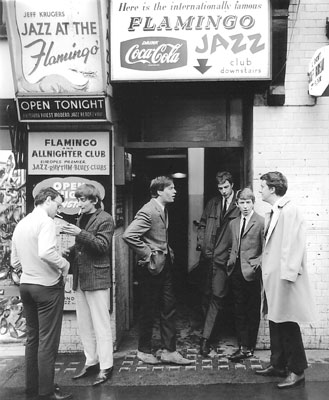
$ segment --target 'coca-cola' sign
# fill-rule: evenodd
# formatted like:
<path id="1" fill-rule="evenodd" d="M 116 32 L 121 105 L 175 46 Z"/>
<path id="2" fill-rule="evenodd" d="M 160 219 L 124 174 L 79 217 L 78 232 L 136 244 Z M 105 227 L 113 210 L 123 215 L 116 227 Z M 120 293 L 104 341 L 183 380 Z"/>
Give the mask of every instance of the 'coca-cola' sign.
<path id="1" fill-rule="evenodd" d="M 121 67 L 137 70 L 165 70 L 177 68 L 185 66 L 187 63 L 187 41 L 170 37 L 145 37 L 143 38 L 138 38 L 122 42 L 120 51 L 121 59 Z"/>

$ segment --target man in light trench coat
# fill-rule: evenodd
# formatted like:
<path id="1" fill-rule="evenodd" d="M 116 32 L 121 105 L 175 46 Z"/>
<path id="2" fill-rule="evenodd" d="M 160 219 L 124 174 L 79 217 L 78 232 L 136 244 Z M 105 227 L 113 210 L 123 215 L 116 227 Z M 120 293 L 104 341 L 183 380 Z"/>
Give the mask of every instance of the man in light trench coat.
<path id="1" fill-rule="evenodd" d="M 287 378 L 276 386 L 280 389 L 286 389 L 305 384 L 305 378 L 304 371 L 307 367 L 307 362 L 299 324 L 314 321 L 316 313 L 308 277 L 306 261 L 306 223 L 297 207 L 285 196 L 288 186 L 286 177 L 281 172 L 269 172 L 261 176 L 261 187 L 260 192 L 263 200 L 272 206 L 271 213 L 265 219 L 264 244 L 262 260 L 262 276 L 266 302 L 263 309 L 263 315 L 267 314 L 269 322 L 271 354 L 270 365 L 264 369 L 255 371 L 258 375 L 267 376 L 278 376 Z"/>

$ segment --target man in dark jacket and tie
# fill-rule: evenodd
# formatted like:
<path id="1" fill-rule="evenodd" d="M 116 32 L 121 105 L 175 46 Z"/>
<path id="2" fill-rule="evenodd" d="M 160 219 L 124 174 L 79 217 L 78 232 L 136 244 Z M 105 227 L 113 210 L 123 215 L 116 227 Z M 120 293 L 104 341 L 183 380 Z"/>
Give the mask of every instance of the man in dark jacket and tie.
<path id="1" fill-rule="evenodd" d="M 216 177 L 219 194 L 208 202 L 201 218 L 198 230 L 198 245 L 201 250 L 201 254 L 207 263 L 207 269 L 206 273 L 208 277 L 205 290 L 206 294 L 210 293 L 210 298 L 207 309 L 200 346 L 200 352 L 203 356 L 207 356 L 210 351 L 210 344 L 209 340 L 214 327 L 218 313 L 223 307 L 223 299 L 226 295 L 228 290 L 228 285 L 227 262 L 229 255 L 229 248 L 231 239 L 229 227 L 230 221 L 239 216 L 239 210 L 236 205 L 235 193 L 233 189 L 234 185 L 232 175 L 228 172 L 218 172 Z"/>
<path id="2" fill-rule="evenodd" d="M 264 227 L 264 218 L 256 213 L 254 209 L 255 196 L 250 188 L 245 188 L 237 193 L 237 205 L 241 212 L 241 216 L 231 221 L 230 226 L 232 238 L 232 244 L 230 253 L 230 257 L 227 264 L 233 292 L 235 309 L 235 319 L 238 345 L 239 349 L 228 358 L 232 361 L 237 362 L 253 355 L 256 343 L 260 320 L 261 290 L 260 277 L 261 279 L 261 261 Z"/>

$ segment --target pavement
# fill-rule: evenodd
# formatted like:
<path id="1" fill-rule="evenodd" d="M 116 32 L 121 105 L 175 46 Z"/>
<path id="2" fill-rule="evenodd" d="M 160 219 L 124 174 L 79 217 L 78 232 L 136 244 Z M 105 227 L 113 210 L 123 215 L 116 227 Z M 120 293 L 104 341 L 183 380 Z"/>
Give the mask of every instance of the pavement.
<path id="1" fill-rule="evenodd" d="M 211 352 L 209 357 L 205 358 L 198 354 L 198 346 L 179 349 L 183 355 L 192 360 L 192 364 L 188 366 L 182 366 L 163 364 L 153 366 L 144 364 L 137 359 L 137 349 L 132 347 L 132 339 L 128 337 L 122 344 L 119 350 L 114 353 L 114 372 L 111 380 L 103 384 L 113 387 L 140 386 L 171 386 L 194 385 L 231 384 L 261 384 L 280 381 L 280 378 L 262 377 L 255 374 L 255 370 L 262 368 L 269 363 L 270 354 L 269 350 L 256 350 L 253 357 L 238 363 L 233 363 L 226 358 L 234 349 L 231 344 L 224 342 L 219 343 L 219 347 Z M 24 387 L 24 346 L 14 346 L 9 344 L 0 346 L 0 394 L 3 388 L 15 388 Z M 56 380 L 61 386 L 74 387 L 87 387 L 91 385 L 93 378 L 88 378 L 77 380 L 72 380 L 72 376 L 84 366 L 84 357 L 82 353 L 59 353 L 56 364 Z M 329 382 L 329 350 L 306 350 L 309 366 L 306 372 L 306 380 L 311 382 Z"/>
<path id="2" fill-rule="evenodd" d="M 179 351 L 193 362 L 188 366 L 182 366 L 163 364 L 153 366 L 144 364 L 137 359 L 137 326 L 126 333 L 117 350 L 114 354 L 114 372 L 110 381 L 103 384 L 101 389 L 93 393 L 100 394 L 100 399 L 126 399 L 120 393 L 130 393 L 128 388 L 148 388 L 148 393 L 154 393 L 155 399 L 161 387 L 167 388 L 159 398 L 166 399 L 166 393 L 178 391 L 184 394 L 184 387 L 194 387 L 198 391 L 200 387 L 209 387 L 219 385 L 225 388 L 229 385 L 233 389 L 246 383 L 245 388 L 253 385 L 255 392 L 252 398 L 264 398 L 257 397 L 257 393 L 261 393 L 266 385 L 276 389 L 276 383 L 282 379 L 273 377 L 261 377 L 255 374 L 255 371 L 269 364 L 270 354 L 269 350 L 256 349 L 253 357 L 238 363 L 232 363 L 227 357 L 236 350 L 236 342 L 231 332 L 221 336 L 208 357 L 199 356 L 199 347 L 200 331 L 188 321 L 180 319 L 177 331 L 177 346 Z M 0 344 L 0 400 L 14 400 L 22 398 L 14 394 L 23 393 L 25 384 L 24 371 L 24 345 L 9 344 Z M 80 353 L 59 353 L 55 368 L 56 373 L 55 380 L 59 385 L 79 394 L 79 399 L 84 399 L 91 389 L 92 377 L 73 381 L 72 377 L 84 366 L 84 355 Z M 329 387 L 329 350 L 316 350 L 306 349 L 309 366 L 305 373 L 307 382 L 312 383 L 315 390 L 320 385 L 328 385 L 325 389 L 326 400 Z M 159 348 L 161 342 L 158 326 L 154 332 L 153 340 L 155 348 Z M 152 396 L 147 395 L 149 400 Z"/>

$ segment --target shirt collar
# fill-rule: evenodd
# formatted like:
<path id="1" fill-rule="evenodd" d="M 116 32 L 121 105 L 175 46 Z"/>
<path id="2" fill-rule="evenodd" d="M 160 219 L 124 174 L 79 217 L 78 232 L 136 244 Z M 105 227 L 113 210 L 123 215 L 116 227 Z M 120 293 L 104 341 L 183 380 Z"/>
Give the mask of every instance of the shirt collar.
<path id="1" fill-rule="evenodd" d="M 234 192 L 232 191 L 231 195 L 226 199 L 227 205 L 227 210 L 232 201 L 234 196 Z M 224 196 L 223 199 L 223 205 L 225 201 L 225 200 Z"/>
<path id="2" fill-rule="evenodd" d="M 242 226 L 243 220 L 244 217 L 246 220 L 246 225 L 248 224 L 254 212 L 254 210 L 252 210 L 252 211 L 249 215 L 245 217 L 245 216 L 241 214 L 240 226 L 241 224 Z"/>

